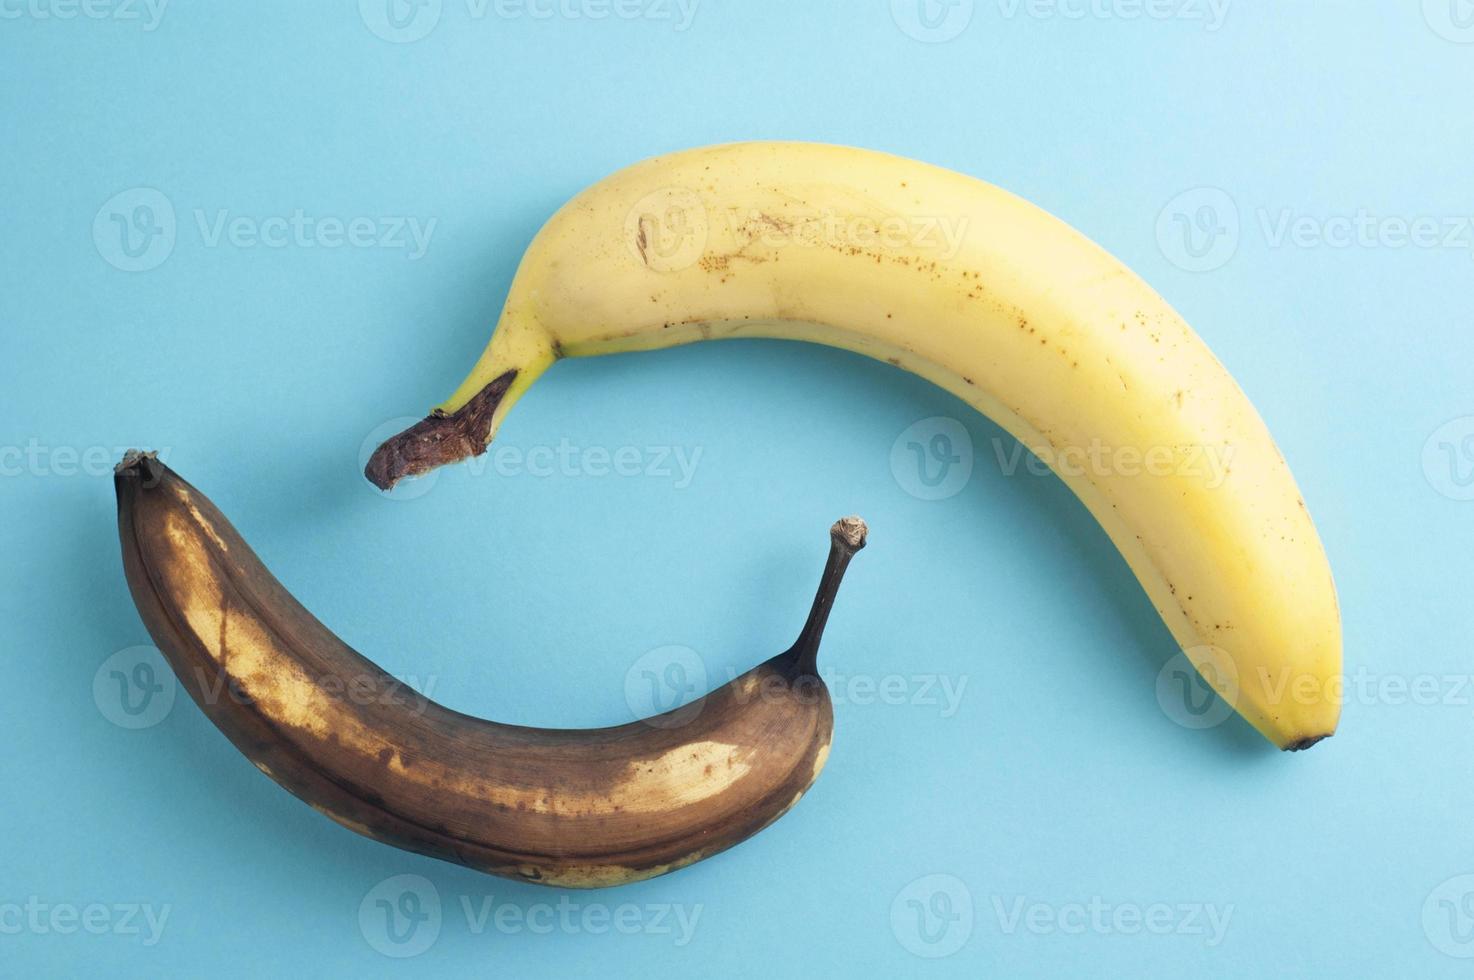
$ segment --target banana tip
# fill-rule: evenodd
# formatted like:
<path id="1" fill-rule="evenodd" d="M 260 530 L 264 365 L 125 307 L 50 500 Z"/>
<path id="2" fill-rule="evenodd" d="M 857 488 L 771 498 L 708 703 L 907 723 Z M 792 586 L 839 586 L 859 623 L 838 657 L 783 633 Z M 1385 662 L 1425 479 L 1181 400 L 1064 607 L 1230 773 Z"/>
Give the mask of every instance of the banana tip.
<path id="1" fill-rule="evenodd" d="M 503 374 L 485 386 L 457 411 L 449 413 L 438 410 L 382 443 L 373 453 L 364 469 L 365 478 L 382 490 L 389 491 L 403 478 L 423 475 L 441 466 L 456 462 L 484 452 L 492 434 L 494 415 L 518 373 L 515 369 Z"/>
<path id="2" fill-rule="evenodd" d="M 1289 744 L 1284 747 L 1284 751 L 1289 752 L 1299 752 L 1308 749 L 1322 741 L 1330 737 L 1330 734 L 1309 736 Z"/>
<path id="3" fill-rule="evenodd" d="M 868 532 L 868 527 L 865 521 L 857 516 L 850 516 L 841 519 L 834 524 L 831 529 L 831 535 L 836 541 L 841 542 L 854 552 L 866 547 Z"/>
<path id="4" fill-rule="evenodd" d="M 143 465 L 146 460 L 157 460 L 157 452 L 134 449 L 128 449 L 115 467 L 115 474 L 120 475 L 138 468 Z"/>
<path id="5" fill-rule="evenodd" d="M 115 484 L 121 486 L 123 480 L 137 480 L 145 488 L 151 488 L 157 485 L 163 474 L 163 464 L 158 460 L 156 451 L 129 449 L 114 468 Z"/>

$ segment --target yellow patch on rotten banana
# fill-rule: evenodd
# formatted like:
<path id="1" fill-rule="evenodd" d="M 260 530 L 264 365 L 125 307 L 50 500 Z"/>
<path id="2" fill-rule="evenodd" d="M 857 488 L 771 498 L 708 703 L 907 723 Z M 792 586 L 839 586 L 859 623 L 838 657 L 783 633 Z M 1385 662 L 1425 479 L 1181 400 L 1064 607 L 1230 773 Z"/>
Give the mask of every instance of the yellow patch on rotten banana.
<path id="1" fill-rule="evenodd" d="M 229 552 L 229 545 L 218 533 L 210 520 L 203 515 L 190 492 L 188 487 L 180 483 L 175 483 L 175 489 L 178 496 L 194 520 L 195 525 L 203 531 L 222 552 Z"/>
<path id="2" fill-rule="evenodd" d="M 687 805 L 720 795 L 751 771 L 752 748 L 714 741 L 705 741 L 680 746 L 652 759 L 636 760 L 629 763 L 624 777 L 609 794 L 611 802 L 620 801 L 624 809 L 639 809 L 641 802 L 658 803 L 654 809 L 674 805 Z"/>
<path id="3" fill-rule="evenodd" d="M 376 756 L 387 744 L 381 735 L 365 728 L 308 674 L 291 651 L 281 647 L 276 636 L 248 609 L 232 605 L 214 579 L 207 547 L 194 523 L 173 512 L 166 519 L 166 531 L 176 564 L 168 573 L 185 578 L 177 592 L 185 622 L 199 645 L 215 663 L 222 676 L 215 679 L 230 682 L 205 686 L 207 696 L 231 697 L 236 689 L 251 701 L 256 712 L 272 720 L 323 739 L 330 735 L 342 744 Z"/>
<path id="4" fill-rule="evenodd" d="M 491 781 L 474 774 L 422 763 L 406 767 L 395 754 L 388 758 L 389 769 L 406 778 L 447 788 L 514 810 L 560 816 L 579 816 L 614 813 L 661 813 L 719 796 L 753 771 L 755 748 L 714 741 L 688 743 L 654 757 L 631 760 L 605 792 L 572 794 L 547 786 L 514 785 Z"/>
<path id="5" fill-rule="evenodd" d="M 519 866 L 516 873 L 519 877 L 548 886 L 579 889 L 592 889 L 612 887 L 653 878 L 679 870 L 709 856 L 704 848 L 666 863 L 643 868 L 635 868 L 618 865 L 576 865 L 549 867 L 527 865 Z"/>
<path id="6" fill-rule="evenodd" d="M 817 750 L 810 780 L 810 784 L 817 779 L 826 763 L 831 749 L 832 739 L 826 739 L 822 746 Z"/>
<path id="7" fill-rule="evenodd" d="M 366 825 L 353 819 L 335 812 L 320 804 L 313 802 L 308 803 L 314 810 L 330 819 L 339 825 L 349 830 L 366 837 L 377 840 L 378 836 L 373 830 Z"/>

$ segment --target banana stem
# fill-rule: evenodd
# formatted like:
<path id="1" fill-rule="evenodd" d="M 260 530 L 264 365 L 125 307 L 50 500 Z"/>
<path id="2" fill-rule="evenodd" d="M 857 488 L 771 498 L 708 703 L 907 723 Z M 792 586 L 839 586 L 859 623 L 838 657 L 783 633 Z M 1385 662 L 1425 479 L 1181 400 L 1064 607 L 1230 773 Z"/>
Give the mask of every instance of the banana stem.
<path id="1" fill-rule="evenodd" d="M 840 584 L 851 559 L 866 543 L 868 528 L 860 517 L 845 517 L 831 527 L 831 547 L 823 574 L 807 620 L 796 642 L 786 653 L 795 680 L 817 676 L 817 655 L 824 630 Z"/>

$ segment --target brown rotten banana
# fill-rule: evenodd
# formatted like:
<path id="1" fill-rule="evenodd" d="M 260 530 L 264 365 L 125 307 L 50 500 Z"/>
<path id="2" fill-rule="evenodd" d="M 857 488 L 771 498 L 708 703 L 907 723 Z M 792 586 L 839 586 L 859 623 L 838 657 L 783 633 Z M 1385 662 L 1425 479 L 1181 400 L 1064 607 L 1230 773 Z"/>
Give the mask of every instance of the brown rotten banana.
<path id="1" fill-rule="evenodd" d="M 830 555 L 807 622 L 793 647 L 691 704 L 654 718 L 600 730 L 551 730 L 499 724 L 451 711 L 400 684 L 325 628 L 277 581 L 212 502 L 151 455 L 130 451 L 115 473 L 125 574 L 143 621 L 183 685 L 215 725 L 266 775 L 343 826 L 380 841 L 505 877 L 564 887 L 603 887 L 653 877 L 716 854 L 759 832 L 793 806 L 818 776 L 829 751 L 833 715 L 827 689 L 815 670 L 818 646 L 838 586 L 850 559 L 865 544 L 865 524 L 853 517 L 833 525 Z"/>

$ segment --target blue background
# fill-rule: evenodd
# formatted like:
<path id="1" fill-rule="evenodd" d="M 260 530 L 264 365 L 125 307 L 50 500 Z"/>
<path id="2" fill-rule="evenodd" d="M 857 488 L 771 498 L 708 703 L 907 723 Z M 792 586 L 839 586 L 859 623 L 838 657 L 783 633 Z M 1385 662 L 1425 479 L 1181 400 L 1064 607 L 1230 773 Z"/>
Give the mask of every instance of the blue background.
<path id="1" fill-rule="evenodd" d="M 382 40 L 354 2 L 170 2 L 161 20 L 47 16 L 46 0 L 8 0 L 0 24 L 0 444 L 12 449 L 0 490 L 5 699 L 0 904 L 168 906 L 162 936 L 4 929 L 0 975 L 379 975 L 410 969 L 523 975 L 700 973 L 778 976 L 1459 976 L 1473 901 L 1458 876 L 1474 872 L 1470 608 L 1474 508 L 1423 451 L 1445 422 L 1471 417 L 1471 247 L 1299 246 L 1270 234 L 1282 215 L 1460 218 L 1474 212 L 1474 47 L 1439 4 L 1235 2 L 1218 31 L 1195 19 L 1128 19 L 1124 2 L 1081 17 L 979 0 L 957 37 L 924 43 L 901 3 L 702 2 L 691 21 L 498 14 L 446 0 L 432 32 L 409 44 Z M 1349 672 L 1384 686 L 1347 704 L 1339 736 L 1303 755 L 1279 755 L 1238 719 L 1201 732 L 1178 726 L 1156 698 L 1157 673 L 1177 651 L 1144 595 L 1090 516 L 1054 477 L 1001 473 L 993 449 L 1002 431 L 928 384 L 852 355 L 794 344 L 741 342 L 558 365 L 511 414 L 499 442 L 512 446 L 674 446 L 702 453 L 694 479 L 449 471 L 405 499 L 379 497 L 358 474 L 364 440 L 446 396 L 485 342 L 523 247 L 561 201 L 608 172 L 656 152 L 739 138 L 809 138 L 882 148 L 988 178 L 1063 216 L 1144 274 L 1195 324 L 1263 412 L 1299 477 L 1339 577 Z M 150 445 L 216 501 L 307 606 L 392 673 L 432 679 L 437 700 L 497 720 L 572 727 L 628 721 L 627 672 L 645 652 L 671 644 L 696 650 L 714 684 L 785 647 L 803 620 L 831 519 L 858 511 L 874 533 L 840 597 L 823 658 L 832 677 L 906 677 L 902 704 L 845 699 L 828 769 L 802 805 L 752 842 L 682 873 L 573 902 L 700 907 L 695 934 L 472 928 L 460 901 L 528 910 L 560 895 L 388 849 L 337 828 L 258 774 L 182 695 L 159 725 L 132 732 L 112 723 L 92 680 L 113 652 L 148 642 L 120 573 L 110 475 L 67 455 Z M 436 219 L 428 250 L 210 245 L 195 217 L 292 215 Z M 439 936 L 408 966 L 380 954 L 359 923 L 359 903 L 387 877 L 421 874 L 443 902 Z M 914 422 L 940 416 L 962 420 L 976 449 L 972 479 L 948 500 L 918 500 L 890 464 L 892 443 Z M 152 270 L 128 273 L 94 219 L 113 195 L 155 188 L 178 216 L 173 250 Z M 1242 221 L 1230 255 L 1199 273 L 1157 221 L 1181 192 L 1208 187 L 1229 195 Z M 972 904 L 971 934 L 946 958 L 914 957 L 904 889 L 935 873 Z M 1070 907 L 1096 899 L 1110 907 L 1173 906 L 1169 936 L 1073 922 Z M 1178 905 L 1232 909 L 1222 942 L 1192 931 Z M 1067 920 L 1055 930 L 1008 923 L 1019 901 Z M 953 714 L 914 677 L 967 685 Z M 1440 695 L 1420 704 L 1384 685 L 1429 677 Z"/>

